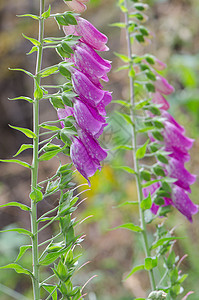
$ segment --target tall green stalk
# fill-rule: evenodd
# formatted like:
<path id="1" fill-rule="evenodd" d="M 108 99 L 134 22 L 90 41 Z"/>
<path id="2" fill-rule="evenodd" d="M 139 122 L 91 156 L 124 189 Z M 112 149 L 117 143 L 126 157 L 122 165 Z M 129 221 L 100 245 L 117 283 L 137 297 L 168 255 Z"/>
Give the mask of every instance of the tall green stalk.
<path id="1" fill-rule="evenodd" d="M 38 257 L 39 259 L 38 250 L 38 234 L 37 211 L 37 201 L 32 199 L 31 204 L 31 221 L 32 243 L 32 251 L 33 273 L 33 288 L 34 300 L 40 300 L 39 274 L 39 266 Z M 37 188 L 38 176 L 38 161 L 39 139 L 39 99 L 36 97 L 34 97 L 33 108 L 33 130 L 35 137 L 33 141 L 33 159 L 32 163 L 31 182 L 31 187 L 33 192 Z M 43 44 L 44 32 L 44 20 L 42 16 L 45 6 L 45 0 L 40 0 L 40 8 L 39 31 L 39 35 L 38 40 L 40 43 L 39 48 L 37 54 L 36 68 L 35 72 L 35 76 L 34 93 L 40 84 L 40 78 L 39 73 L 41 69 L 42 63 Z"/>
<path id="2" fill-rule="evenodd" d="M 135 107 L 134 90 L 134 81 L 132 76 L 129 76 L 130 84 L 130 91 L 131 113 L 131 118 L 133 126 L 132 127 L 132 141 L 133 151 L 134 169 L 136 173 L 136 182 L 138 198 L 139 208 L 140 222 L 140 226 L 142 230 L 143 243 L 144 245 L 145 253 L 146 257 L 150 257 L 151 255 L 148 241 L 146 225 L 144 214 L 144 212 L 141 207 L 141 203 L 143 199 L 141 180 L 138 160 L 136 159 L 137 141 L 135 123 L 136 119 L 134 107 Z M 131 43 L 130 36 L 128 28 L 129 26 L 129 19 L 128 12 L 125 13 L 126 35 L 128 51 L 128 56 L 130 60 L 132 56 Z M 152 290 L 156 290 L 156 285 L 153 270 L 149 270 L 149 276 Z M 127 10 L 128 10 L 127 1 L 128 0 L 125 0 L 124 3 Z"/>

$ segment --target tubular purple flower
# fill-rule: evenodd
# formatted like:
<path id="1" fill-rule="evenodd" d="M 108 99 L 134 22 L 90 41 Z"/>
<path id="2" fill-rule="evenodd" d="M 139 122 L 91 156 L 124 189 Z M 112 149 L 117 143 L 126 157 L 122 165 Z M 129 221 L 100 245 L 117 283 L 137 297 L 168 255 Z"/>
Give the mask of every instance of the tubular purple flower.
<path id="1" fill-rule="evenodd" d="M 103 130 L 104 127 L 107 126 L 105 118 L 100 115 L 96 109 L 89 106 L 81 101 L 77 99 L 76 99 L 74 107 L 74 115 L 77 122 L 80 127 L 81 128 L 86 131 L 93 136 L 97 138 L 102 134 Z"/>
<path id="2" fill-rule="evenodd" d="M 69 6 L 69 8 L 72 10 L 78 13 L 81 13 L 85 11 L 87 7 L 86 6 L 84 3 L 89 2 L 89 0 L 73 0 L 71 1 L 64 2 Z"/>
<path id="3" fill-rule="evenodd" d="M 187 137 L 182 134 L 182 130 L 175 126 L 175 125 L 168 121 L 165 121 L 164 123 L 165 127 L 163 131 L 164 141 L 165 145 L 167 148 L 175 150 L 176 149 L 181 152 L 184 153 L 185 153 L 192 147 L 194 140 Z"/>
<path id="4" fill-rule="evenodd" d="M 169 177 L 174 178 L 178 179 L 177 180 L 175 183 L 175 184 L 189 192 L 191 192 L 190 185 L 194 183 L 196 179 L 196 175 L 194 175 L 188 172 L 185 168 L 183 163 L 178 160 L 174 158 L 170 158 L 169 160 L 169 164 L 165 166 L 168 173 Z"/>
<path id="5" fill-rule="evenodd" d="M 156 78 L 155 85 L 154 83 L 156 90 L 157 91 L 161 93 L 161 94 L 168 95 L 174 92 L 174 87 L 169 84 L 167 80 L 163 77 L 159 75 L 157 75 Z"/>
<path id="6" fill-rule="evenodd" d="M 95 84 L 90 81 L 86 75 L 76 69 L 72 68 L 72 81 L 75 91 L 80 97 L 85 102 L 90 105 L 96 108 L 99 104 L 106 105 L 111 102 L 111 93 L 106 91 L 104 91 L 96 86 Z"/>
<path id="7" fill-rule="evenodd" d="M 79 36 L 81 36 L 81 41 L 82 41 L 89 45 L 93 48 L 99 51 L 108 51 L 109 49 L 106 45 L 106 44 L 108 40 L 107 36 L 106 36 L 96 29 L 91 23 L 84 19 L 80 17 L 77 17 L 76 19 L 78 24 L 76 26 L 76 31 Z"/>
<path id="8" fill-rule="evenodd" d="M 60 109 L 60 107 L 57 111 L 57 112 L 59 119 L 65 119 L 65 118 L 74 114 L 74 112 L 73 108 L 67 106 L 66 105 L 64 109 Z M 62 120 L 60 123 L 63 129 L 64 126 L 64 122 Z"/>
<path id="9" fill-rule="evenodd" d="M 87 51 L 83 48 L 79 46 L 76 46 L 74 53 L 74 60 L 75 66 L 89 78 L 93 83 L 102 87 L 100 83 L 99 84 L 99 79 L 103 79 L 104 81 L 108 81 L 108 77 L 106 75 L 108 71 L 109 73 L 109 67 L 108 67 L 101 63 Z"/>
<path id="10" fill-rule="evenodd" d="M 168 110 L 170 106 L 166 99 L 158 92 L 157 92 L 153 94 L 152 102 L 156 104 L 161 104 L 161 105 L 160 109 L 164 110 Z"/>
<path id="11" fill-rule="evenodd" d="M 155 63 L 153 64 L 153 68 L 157 70 L 161 70 L 160 71 L 165 69 L 167 66 L 165 63 L 156 58 L 155 59 Z"/>
<path id="12" fill-rule="evenodd" d="M 175 186 L 172 193 L 172 199 L 175 207 L 185 216 L 186 216 L 189 221 L 192 222 L 192 215 L 196 214 L 198 211 L 198 206 L 193 203 L 185 191 L 181 188 L 177 186 Z"/>
<path id="13" fill-rule="evenodd" d="M 84 131 L 83 130 L 80 132 L 78 132 L 80 138 L 87 150 L 89 154 L 93 160 L 98 166 L 100 162 L 100 161 L 104 160 L 107 156 L 107 151 L 101 148 L 101 147 L 98 141 L 97 141 L 90 135 Z"/>
<path id="14" fill-rule="evenodd" d="M 76 168 L 88 181 L 89 185 L 90 185 L 90 183 L 88 177 L 89 177 L 93 176 L 96 171 L 101 168 L 100 164 L 95 162 L 89 154 L 87 150 L 82 141 L 81 142 L 78 138 L 74 137 L 70 150 L 70 155 L 73 162 Z"/>

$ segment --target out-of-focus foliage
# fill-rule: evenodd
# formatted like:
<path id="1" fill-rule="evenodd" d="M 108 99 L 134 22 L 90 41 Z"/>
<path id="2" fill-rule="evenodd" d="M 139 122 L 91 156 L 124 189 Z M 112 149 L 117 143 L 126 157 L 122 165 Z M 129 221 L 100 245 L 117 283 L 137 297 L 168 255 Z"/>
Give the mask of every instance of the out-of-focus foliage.
<path id="1" fill-rule="evenodd" d="M 145 273 L 140 272 L 125 281 L 121 281 L 133 265 L 140 264 L 142 248 L 135 236 L 129 232 L 122 229 L 110 231 L 124 221 L 134 221 L 137 217 L 137 210 L 135 206 L 120 206 L 127 201 L 136 201 L 136 193 L 135 184 L 131 175 L 118 170 L 117 166 L 132 162 L 131 152 L 120 150 L 112 150 L 115 145 L 115 140 L 128 143 L 129 139 L 128 128 L 119 115 L 113 114 L 115 109 L 120 110 L 119 106 L 112 103 L 109 107 L 109 117 L 110 124 L 103 137 L 102 144 L 110 149 L 109 157 L 103 169 L 92 178 L 92 190 L 81 196 L 89 198 L 80 207 L 78 218 L 83 219 L 88 216 L 94 215 L 82 224 L 83 230 L 87 236 L 84 245 L 84 254 L 83 261 L 92 261 L 82 269 L 77 278 L 79 282 L 85 281 L 95 274 L 99 275 L 85 287 L 89 300 L 130 300 L 137 296 L 145 297 L 148 286 Z M 168 63 L 168 77 L 176 89 L 175 95 L 170 98 L 171 110 L 176 119 L 186 127 L 186 131 L 189 136 L 196 139 L 192 152 L 192 159 L 189 165 L 189 170 L 199 176 L 199 160 L 198 156 L 199 142 L 199 42 L 198 38 L 199 32 L 198 22 L 199 12 L 199 4 L 197 0 L 149 0 L 149 4 L 153 5 L 149 12 L 149 27 L 155 35 L 154 40 L 146 49 L 164 61 Z M 37 1 L 18 0 L 14 1 L 0 0 L 0 93 L 1 97 L 0 106 L 1 115 L 0 124 L 0 158 L 10 157 L 17 151 L 17 147 L 24 142 L 22 135 L 14 133 L 7 125 L 7 123 L 18 126 L 31 128 L 31 112 L 28 104 L 12 102 L 6 99 L 22 95 L 31 95 L 32 89 L 32 83 L 21 74 L 8 71 L 8 67 L 24 67 L 29 70 L 33 71 L 35 56 L 26 57 L 24 53 L 30 51 L 30 46 L 22 37 L 21 33 L 34 37 L 37 31 L 37 24 L 28 19 L 19 19 L 14 15 L 30 12 L 37 13 Z M 109 89 L 113 90 L 113 99 L 122 99 L 128 97 L 127 81 L 124 74 L 114 72 L 119 65 L 118 59 L 113 56 L 113 51 L 126 53 L 124 32 L 106 25 L 122 20 L 116 5 L 116 0 L 92 0 L 84 16 L 89 19 L 109 37 L 110 52 L 106 54 L 108 59 L 113 59 L 113 70 L 110 75 Z M 195 215 L 193 225 L 189 224 L 179 213 L 173 211 L 168 222 L 171 227 L 176 226 L 175 233 L 186 238 L 177 242 L 175 247 L 181 257 L 187 252 L 188 256 L 181 264 L 183 271 L 190 274 L 184 283 L 187 291 L 194 290 L 196 294 L 190 295 L 189 300 L 199 300 L 198 280 L 199 274 L 199 267 L 197 263 L 199 239 L 199 217 Z M 27 204 L 29 189 L 29 177 L 20 167 L 1 164 L 0 187 L 0 205 L 9 201 L 20 201 Z M 0 265 L 10 261 L 17 256 L 17 247 L 24 242 L 23 237 L 4 234 L 0 236 L 0 254 Z M 14 271 L 1 271 L 0 272 L 0 283 L 22 293 L 31 299 L 31 295 L 29 291 L 30 282 L 25 277 L 21 281 Z M 23 224 L 26 228 L 30 222 L 20 213 L 8 208 L 0 210 L 0 225 L 1 229 L 11 223 Z M 56 12 L 67 8 L 63 1 L 51 0 L 52 6 Z M 41 179 L 46 175 L 50 177 L 54 168 L 53 164 L 43 168 L 40 175 Z M 195 183 L 191 197 L 194 202 L 199 204 L 198 199 L 199 187 Z M 46 64 L 53 61 L 56 63 L 59 57 L 49 53 L 44 60 Z M 42 106 L 41 113 L 44 120 L 47 114 L 54 118 L 53 111 Z M 46 28 L 46 34 L 55 33 L 56 28 L 52 22 Z M 2 292 L 0 287 L 0 299 L 5 300 L 10 300 L 14 298 Z M 46 205 L 54 207 L 56 198 L 46 201 Z M 30 258 L 27 254 L 24 258 L 24 264 L 30 264 Z M 83 183 L 83 179 L 77 176 L 77 183 Z M 50 228 L 48 233 L 52 233 L 57 228 Z M 144 51 L 138 47 L 133 51 Z M 114 168 L 109 165 L 110 159 Z M 42 206 L 38 212 L 42 214 Z"/>

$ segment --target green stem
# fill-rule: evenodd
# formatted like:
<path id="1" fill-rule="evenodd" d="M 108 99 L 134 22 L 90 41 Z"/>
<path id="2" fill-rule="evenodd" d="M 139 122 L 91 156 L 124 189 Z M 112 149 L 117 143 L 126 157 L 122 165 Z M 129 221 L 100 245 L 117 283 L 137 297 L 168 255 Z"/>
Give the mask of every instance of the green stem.
<path id="1" fill-rule="evenodd" d="M 149 247 L 148 239 L 147 235 L 146 224 L 144 216 L 144 212 L 141 207 L 141 203 L 143 199 L 142 188 L 140 173 L 140 170 L 138 160 L 136 159 L 137 141 L 135 123 L 136 118 L 135 114 L 134 105 L 135 107 L 134 92 L 134 82 L 133 78 L 129 75 L 130 85 L 130 92 L 131 112 L 131 119 L 133 124 L 132 129 L 132 139 L 133 153 L 134 167 L 136 174 L 136 182 L 138 197 L 139 208 L 140 222 L 140 226 L 142 229 L 142 233 L 143 241 L 145 252 L 146 257 L 150 257 L 151 255 Z M 129 19 L 128 12 L 126 12 L 125 15 L 126 30 L 126 34 L 128 50 L 128 56 L 131 60 L 132 55 L 131 44 L 130 35 L 128 29 L 129 23 Z M 156 290 L 156 285 L 153 270 L 149 270 L 149 276 L 152 290 Z M 127 0 L 124 0 L 125 6 L 128 10 L 127 4 Z"/>
<path id="2" fill-rule="evenodd" d="M 34 300 L 40 300 L 39 274 L 39 267 L 38 256 L 39 258 L 38 249 L 38 235 L 37 212 L 37 202 L 32 200 L 31 203 L 31 221 L 32 243 L 32 251 L 33 273 L 33 290 Z M 32 163 L 31 182 L 31 190 L 33 191 L 37 188 L 38 176 L 38 168 L 39 162 L 38 158 L 39 142 L 39 99 L 34 98 L 33 107 L 33 130 L 36 136 L 36 137 L 33 141 L 33 159 Z M 42 14 L 44 11 L 45 4 L 45 0 L 40 0 L 40 9 L 39 32 L 39 36 L 38 41 L 39 39 L 40 45 L 37 54 L 37 58 L 35 76 L 34 92 L 36 89 L 36 81 L 39 86 L 40 84 L 40 76 L 37 74 L 40 72 L 42 64 L 43 45 L 44 31 L 44 19 L 42 18 Z"/>

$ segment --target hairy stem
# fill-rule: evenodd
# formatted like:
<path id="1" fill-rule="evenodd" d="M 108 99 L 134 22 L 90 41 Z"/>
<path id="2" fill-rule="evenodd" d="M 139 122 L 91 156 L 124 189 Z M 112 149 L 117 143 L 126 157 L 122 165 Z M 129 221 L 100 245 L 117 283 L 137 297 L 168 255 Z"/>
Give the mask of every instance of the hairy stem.
<path id="1" fill-rule="evenodd" d="M 143 199 L 142 188 L 140 174 L 140 170 L 138 160 L 136 159 L 137 141 L 135 124 L 136 118 L 134 108 L 135 104 L 134 95 L 134 82 L 133 78 L 129 75 L 130 85 L 130 92 L 131 112 L 131 118 L 133 126 L 132 127 L 132 139 L 133 153 L 134 167 L 136 174 L 136 182 L 138 198 L 139 208 L 140 222 L 140 226 L 142 229 L 142 233 L 143 241 L 145 252 L 146 257 L 150 257 L 151 255 L 149 247 L 147 233 L 146 224 L 144 216 L 144 212 L 141 207 L 141 202 Z M 125 13 L 126 34 L 128 50 L 128 56 L 131 60 L 132 55 L 131 44 L 130 36 L 128 28 L 129 24 L 129 19 L 128 12 Z M 155 278 L 154 277 L 153 270 L 149 270 L 149 276 L 152 290 L 156 290 Z M 128 10 L 127 4 L 127 0 L 124 1 L 125 6 Z"/>
<path id="2" fill-rule="evenodd" d="M 32 243 L 32 250 L 33 272 L 33 288 L 34 300 L 40 300 L 39 274 L 38 249 L 38 235 L 37 212 L 37 201 L 32 199 L 31 204 L 31 221 Z M 39 100 L 34 96 L 33 109 L 33 131 L 36 136 L 33 141 L 33 159 L 32 163 L 31 184 L 31 188 L 33 192 L 37 188 L 38 176 L 38 161 L 39 139 Z M 39 35 L 38 39 L 40 44 L 37 54 L 36 68 L 35 73 L 35 79 L 34 92 L 39 84 L 40 86 L 40 77 L 38 73 L 40 72 L 42 64 L 43 43 L 44 33 L 44 19 L 42 18 L 42 14 L 44 11 L 45 4 L 45 0 L 40 0 L 40 10 L 39 31 Z"/>

